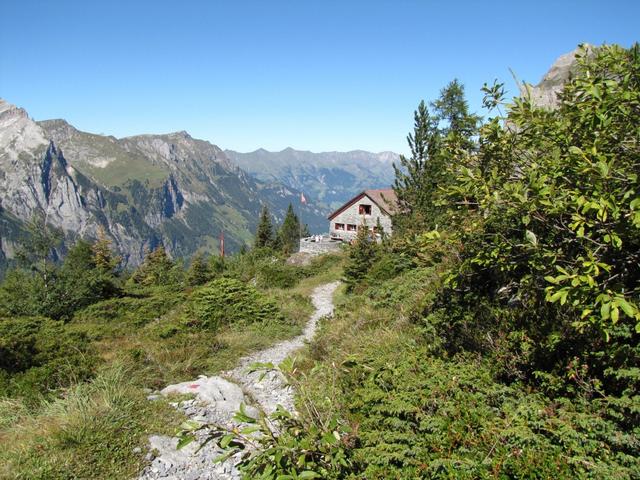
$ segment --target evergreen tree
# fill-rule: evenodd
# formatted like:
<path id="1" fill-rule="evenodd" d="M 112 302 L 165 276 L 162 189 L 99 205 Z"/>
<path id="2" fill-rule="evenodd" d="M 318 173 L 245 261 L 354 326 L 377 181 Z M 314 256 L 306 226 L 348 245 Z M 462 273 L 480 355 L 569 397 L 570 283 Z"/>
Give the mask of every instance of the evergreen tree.
<path id="1" fill-rule="evenodd" d="M 258 226 L 256 232 L 254 244 L 255 248 L 268 247 L 273 246 L 274 240 L 274 232 L 270 214 L 267 206 L 263 205 L 261 212 Z"/>
<path id="2" fill-rule="evenodd" d="M 209 267 L 202 253 L 198 252 L 192 259 L 186 278 L 188 286 L 197 286 L 202 285 L 210 280 L 211 274 Z"/>
<path id="3" fill-rule="evenodd" d="M 349 250 L 349 254 L 348 261 L 344 269 L 344 280 L 348 291 L 353 291 L 356 286 L 365 278 L 375 258 L 377 250 L 376 242 L 372 241 L 370 233 L 364 224 L 359 226 L 356 238 Z"/>
<path id="4" fill-rule="evenodd" d="M 439 99 L 431 103 L 432 113 L 422 100 L 414 114 L 414 132 L 407 137 L 411 153 L 411 158 L 400 156 L 400 166 L 394 166 L 396 176 L 394 187 L 401 209 L 394 219 L 394 224 L 400 231 L 432 229 L 442 222 L 446 204 L 443 193 L 444 189 L 454 181 L 456 168 L 462 164 L 468 163 L 470 156 L 477 150 L 477 144 L 474 138 L 478 133 L 480 117 L 469 112 L 469 107 L 464 95 L 464 85 L 454 80 L 441 90 Z"/>
<path id="5" fill-rule="evenodd" d="M 440 97 L 431 104 L 440 128 L 442 135 L 446 138 L 449 147 L 454 146 L 468 150 L 474 150 L 476 146 L 472 138 L 478 134 L 478 129 L 481 119 L 478 115 L 473 114 L 469 112 L 468 102 L 465 97 L 464 86 L 456 78 L 440 91 Z"/>
<path id="6" fill-rule="evenodd" d="M 175 264 L 168 256 L 163 246 L 159 246 L 154 250 L 147 254 L 143 262 L 137 270 L 136 270 L 130 279 L 135 283 L 146 286 L 169 285 L 178 283 L 179 279 L 176 271 Z"/>
<path id="7" fill-rule="evenodd" d="M 226 266 L 225 263 L 225 258 L 221 256 L 217 255 L 212 255 L 209 260 L 208 269 L 212 277 L 215 277 L 224 272 Z"/>
<path id="8" fill-rule="evenodd" d="M 380 220 L 380 217 L 377 217 L 375 230 L 376 234 L 380 235 L 380 238 L 383 242 L 386 238 L 386 234 Z"/>
<path id="9" fill-rule="evenodd" d="M 93 255 L 93 261 L 96 267 L 106 272 L 114 272 L 121 261 L 120 257 L 114 255 L 111 246 L 111 241 L 108 237 L 104 228 L 100 226 L 97 233 L 98 237 L 97 239 L 91 247 Z"/>
<path id="10" fill-rule="evenodd" d="M 22 243 L 17 252 L 17 257 L 21 265 L 31 271 L 35 276 L 40 285 L 42 300 L 48 302 L 52 294 L 51 289 L 55 282 L 56 267 L 55 263 L 58 258 L 56 249 L 61 243 L 63 236 L 61 231 L 50 227 L 44 218 L 35 214 L 27 226 L 27 237 Z"/>
<path id="11" fill-rule="evenodd" d="M 286 254 L 290 254 L 298 251 L 301 231 L 301 228 L 299 220 L 293 209 L 292 204 L 290 203 L 284 220 L 278 235 L 282 245 L 282 251 Z"/>
<path id="12" fill-rule="evenodd" d="M 394 216 L 394 226 L 400 231 L 409 229 L 414 226 L 420 229 L 429 221 L 429 215 L 433 213 L 433 202 L 439 177 L 443 169 L 440 154 L 441 137 L 438 127 L 437 119 L 431 115 L 424 101 L 421 101 L 417 109 L 414 113 L 414 130 L 407 138 L 411 153 L 410 158 L 400 155 L 400 166 L 394 164 L 395 177 L 394 190 L 397 196 L 400 208 L 398 214 Z"/>
<path id="13" fill-rule="evenodd" d="M 57 278 L 55 288 L 55 300 L 48 308 L 46 314 L 53 318 L 70 318 L 74 311 L 99 301 L 118 295 L 120 291 L 113 270 L 106 270 L 96 264 L 93 245 L 83 240 L 79 240 L 69 251 L 57 273 Z"/>

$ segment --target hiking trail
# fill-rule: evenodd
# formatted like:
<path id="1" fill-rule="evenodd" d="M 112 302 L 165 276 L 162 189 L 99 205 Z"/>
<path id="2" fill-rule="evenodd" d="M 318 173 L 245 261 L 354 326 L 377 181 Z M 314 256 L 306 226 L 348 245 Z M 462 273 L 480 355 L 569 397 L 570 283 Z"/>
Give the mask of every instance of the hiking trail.
<path id="1" fill-rule="evenodd" d="M 189 419 L 204 424 L 216 424 L 231 428 L 241 425 L 232 418 L 244 402 L 247 414 L 255 417 L 261 412 L 269 416 L 279 404 L 290 411 L 294 411 L 294 393 L 279 370 L 249 372 L 249 367 L 256 363 L 270 363 L 276 366 L 311 339 L 316 331 L 318 320 L 334 313 L 333 295 L 340 282 L 332 282 L 315 288 L 310 296 L 315 310 L 309 319 L 302 334 L 292 339 L 280 342 L 267 349 L 242 357 L 235 368 L 210 377 L 202 375 L 195 380 L 167 386 L 158 394 L 148 397 L 152 400 L 171 394 L 196 394 L 193 399 L 172 403 L 174 407 L 182 410 Z M 236 468 L 241 452 L 220 463 L 213 463 L 223 452 L 214 441 L 208 442 L 198 451 L 213 429 L 206 428 L 196 432 L 196 440 L 178 451 L 178 437 L 152 435 L 149 439 L 150 452 L 147 457 L 151 462 L 140 475 L 139 480 L 171 479 L 180 480 L 238 480 L 242 476 Z"/>

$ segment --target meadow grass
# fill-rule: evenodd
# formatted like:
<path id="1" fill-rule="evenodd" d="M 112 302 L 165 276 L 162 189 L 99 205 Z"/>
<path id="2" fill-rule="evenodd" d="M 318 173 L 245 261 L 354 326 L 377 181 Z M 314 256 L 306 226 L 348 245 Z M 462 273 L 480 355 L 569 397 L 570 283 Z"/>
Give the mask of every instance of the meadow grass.
<path id="1" fill-rule="evenodd" d="M 76 384 L 52 397 L 44 397 L 38 402 L 5 398 L 0 400 L 0 478 L 23 479 L 46 478 L 56 479 L 87 478 L 132 478 L 144 467 L 148 435 L 153 434 L 173 434 L 184 418 L 163 399 L 152 402 L 146 398 L 149 393 L 171 383 L 189 380 L 201 374 L 212 375 L 233 367 L 240 357 L 300 334 L 313 309 L 309 296 L 317 285 L 338 279 L 342 270 L 340 256 L 314 260 L 311 266 L 302 268 L 299 282 L 291 288 L 268 288 L 260 290 L 275 300 L 285 320 L 259 323 L 237 323 L 224 326 L 215 332 L 189 328 L 185 319 L 188 314 L 189 290 L 174 292 L 164 289 L 150 290 L 146 296 L 137 292 L 133 296 L 110 300 L 93 305 L 78 313 L 68 325 L 69 330 L 87 335 L 99 360 L 99 370 L 90 381 Z"/>

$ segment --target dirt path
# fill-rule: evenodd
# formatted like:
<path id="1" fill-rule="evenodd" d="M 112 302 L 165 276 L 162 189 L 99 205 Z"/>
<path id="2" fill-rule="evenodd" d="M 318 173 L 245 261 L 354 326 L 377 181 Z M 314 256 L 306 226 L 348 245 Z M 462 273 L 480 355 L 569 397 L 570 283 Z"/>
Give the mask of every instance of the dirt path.
<path id="1" fill-rule="evenodd" d="M 318 320 L 333 313 L 333 294 L 340 282 L 319 285 L 313 292 L 311 297 L 315 310 L 308 322 L 302 335 L 277 344 L 270 348 L 241 358 L 237 367 L 218 376 L 201 376 L 195 380 L 169 386 L 162 390 L 161 395 L 186 393 L 195 394 L 195 399 L 174 403 L 175 407 L 180 409 L 191 419 L 202 423 L 219 424 L 229 427 L 238 426 L 232 417 L 243 402 L 246 406 L 247 413 L 256 415 L 261 411 L 267 414 L 272 413 L 278 404 L 290 410 L 294 409 L 294 394 L 279 371 L 272 370 L 263 376 L 263 372 L 248 373 L 248 367 L 256 362 L 278 364 L 315 335 Z M 203 430 L 198 432 L 198 439 L 181 450 L 176 449 L 178 438 L 152 435 L 149 439 L 153 460 L 140 476 L 140 480 L 163 479 L 189 480 L 204 479 L 219 480 L 240 479 L 241 475 L 235 467 L 238 457 L 232 457 L 222 463 L 213 463 L 222 451 L 212 442 L 208 443 L 200 450 L 195 452 L 210 432 Z"/>

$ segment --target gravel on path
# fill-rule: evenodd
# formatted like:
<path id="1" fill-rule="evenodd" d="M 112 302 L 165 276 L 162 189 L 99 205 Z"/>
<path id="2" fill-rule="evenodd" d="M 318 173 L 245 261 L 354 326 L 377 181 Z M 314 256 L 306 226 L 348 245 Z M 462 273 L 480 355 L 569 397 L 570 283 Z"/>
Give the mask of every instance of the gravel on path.
<path id="1" fill-rule="evenodd" d="M 293 352 L 299 349 L 314 336 L 319 319 L 333 314 L 333 295 L 340 282 L 332 282 L 318 287 L 312 292 L 311 299 L 315 309 L 301 336 L 279 343 L 267 349 L 241 358 L 234 369 L 224 372 L 219 376 L 201 376 L 195 380 L 168 386 L 157 395 L 151 395 L 150 400 L 175 393 L 188 393 L 196 395 L 193 399 L 174 403 L 175 407 L 183 411 L 189 419 L 204 424 L 217 424 L 229 428 L 241 425 L 232 418 L 242 403 L 246 405 L 245 411 L 252 416 L 258 415 L 260 410 L 267 415 L 275 411 L 278 404 L 290 411 L 294 411 L 294 393 L 279 370 L 258 371 L 250 372 L 250 366 L 257 363 L 278 365 Z M 204 442 L 213 431 L 207 428 L 196 432 L 196 441 L 177 451 L 178 438 L 154 435 L 149 438 L 150 452 L 147 457 L 152 462 L 140 475 L 139 480 L 172 479 L 179 480 L 236 480 L 242 477 L 236 466 L 240 453 L 221 463 L 214 463 L 215 459 L 223 453 L 215 442 Z"/>

